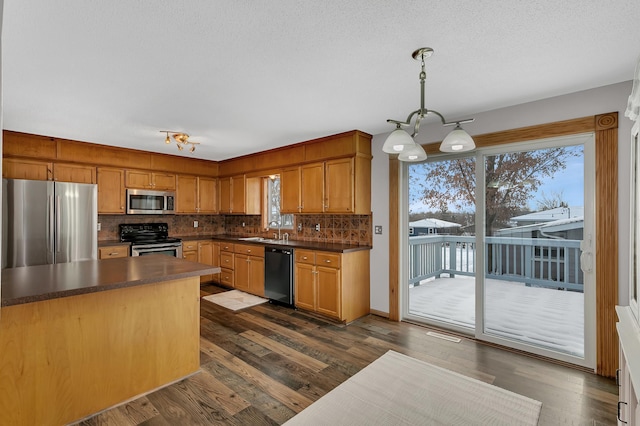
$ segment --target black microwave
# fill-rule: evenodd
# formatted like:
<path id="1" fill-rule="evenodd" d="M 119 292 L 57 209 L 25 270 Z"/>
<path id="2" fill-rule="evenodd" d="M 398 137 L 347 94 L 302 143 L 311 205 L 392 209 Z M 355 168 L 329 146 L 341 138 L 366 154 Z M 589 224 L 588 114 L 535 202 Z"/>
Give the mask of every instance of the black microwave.
<path id="1" fill-rule="evenodd" d="M 175 214 L 175 191 L 158 191 L 139 189 L 126 189 L 126 214 Z"/>

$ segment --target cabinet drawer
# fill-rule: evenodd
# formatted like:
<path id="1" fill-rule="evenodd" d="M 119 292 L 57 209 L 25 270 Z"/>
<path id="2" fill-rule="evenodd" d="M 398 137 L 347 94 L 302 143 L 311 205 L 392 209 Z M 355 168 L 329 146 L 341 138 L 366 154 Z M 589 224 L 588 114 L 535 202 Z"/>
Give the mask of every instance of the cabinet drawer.
<path id="1" fill-rule="evenodd" d="M 129 245 L 121 246 L 103 247 L 99 248 L 99 259 L 117 258 L 128 257 L 129 255 Z"/>
<path id="2" fill-rule="evenodd" d="M 321 252 L 316 252 L 316 266 L 327 266 L 331 267 L 340 268 L 341 264 L 341 255 L 333 253 Z"/>
<path id="3" fill-rule="evenodd" d="M 233 253 L 226 252 L 222 252 L 220 255 L 220 264 L 221 268 L 227 268 L 231 270 L 233 270 L 234 266 L 234 257 Z"/>
<path id="4" fill-rule="evenodd" d="M 220 250 L 223 251 L 230 252 L 234 252 L 234 245 L 233 243 L 221 242 L 220 245 Z"/>
<path id="5" fill-rule="evenodd" d="M 254 256 L 264 256 L 264 246 L 252 245 L 239 244 L 235 244 L 234 253 L 248 254 Z"/>
<path id="6" fill-rule="evenodd" d="M 220 278 L 220 283 L 228 286 L 233 287 L 234 285 L 234 271 L 230 269 L 222 267 L 221 269 Z"/>
<path id="7" fill-rule="evenodd" d="M 313 251 L 305 250 L 296 250 L 294 251 L 295 255 L 295 261 L 299 263 L 314 264 L 315 262 L 315 254 Z"/>
<path id="8" fill-rule="evenodd" d="M 185 251 L 190 251 L 197 250 L 198 248 L 198 242 L 196 241 L 183 241 L 182 244 L 183 253 Z"/>

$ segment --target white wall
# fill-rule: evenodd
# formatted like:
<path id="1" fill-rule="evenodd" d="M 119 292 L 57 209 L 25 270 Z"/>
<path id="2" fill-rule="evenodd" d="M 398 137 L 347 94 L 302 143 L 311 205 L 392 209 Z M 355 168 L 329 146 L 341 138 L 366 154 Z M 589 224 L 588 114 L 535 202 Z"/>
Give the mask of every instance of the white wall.
<path id="1" fill-rule="evenodd" d="M 629 225 L 630 161 L 630 134 L 633 123 L 623 115 L 632 89 L 632 81 L 612 85 L 477 114 L 473 115 L 475 122 L 463 126 L 471 135 L 475 135 L 618 111 L 619 129 L 619 190 L 618 194 L 619 224 L 619 303 L 624 304 L 628 303 L 629 267 L 628 249 L 630 232 Z M 372 143 L 373 156 L 372 169 L 372 201 L 373 225 L 383 225 L 383 235 L 374 235 L 371 256 L 371 309 L 389 313 L 389 294 L 388 290 L 389 262 L 388 255 L 389 205 L 388 159 L 381 149 L 388 133 L 373 136 Z M 422 144 L 441 141 L 449 129 L 436 124 L 422 125 L 418 140 Z M 468 117 L 446 117 L 451 121 Z M 437 104 L 428 106 L 437 109 Z"/>

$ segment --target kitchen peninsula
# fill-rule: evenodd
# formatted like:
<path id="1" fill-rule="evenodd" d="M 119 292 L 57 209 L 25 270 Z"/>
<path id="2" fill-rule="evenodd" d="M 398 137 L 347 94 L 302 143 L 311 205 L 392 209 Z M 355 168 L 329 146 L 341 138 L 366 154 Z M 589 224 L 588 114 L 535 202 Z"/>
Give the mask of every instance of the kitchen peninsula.
<path id="1" fill-rule="evenodd" d="M 4 269 L 2 273 L 2 306 L 0 317 L 0 424 L 65 424 L 85 417 L 144 393 L 174 382 L 199 371 L 199 276 L 220 272 L 220 268 L 160 255 Z"/>

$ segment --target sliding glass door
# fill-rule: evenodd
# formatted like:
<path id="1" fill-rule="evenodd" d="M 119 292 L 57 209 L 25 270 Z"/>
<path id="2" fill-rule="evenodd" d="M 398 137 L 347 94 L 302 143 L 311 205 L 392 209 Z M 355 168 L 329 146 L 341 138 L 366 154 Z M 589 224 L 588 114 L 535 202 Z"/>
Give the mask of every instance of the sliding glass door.
<path id="1" fill-rule="evenodd" d="M 409 203 L 407 223 L 409 247 L 407 251 L 408 279 L 404 300 L 404 318 L 471 334 L 480 339 L 586 366 L 593 364 L 595 302 L 593 278 L 594 205 L 593 192 L 594 171 L 592 134 L 482 150 L 456 157 L 437 157 L 424 163 L 407 165 Z"/>

